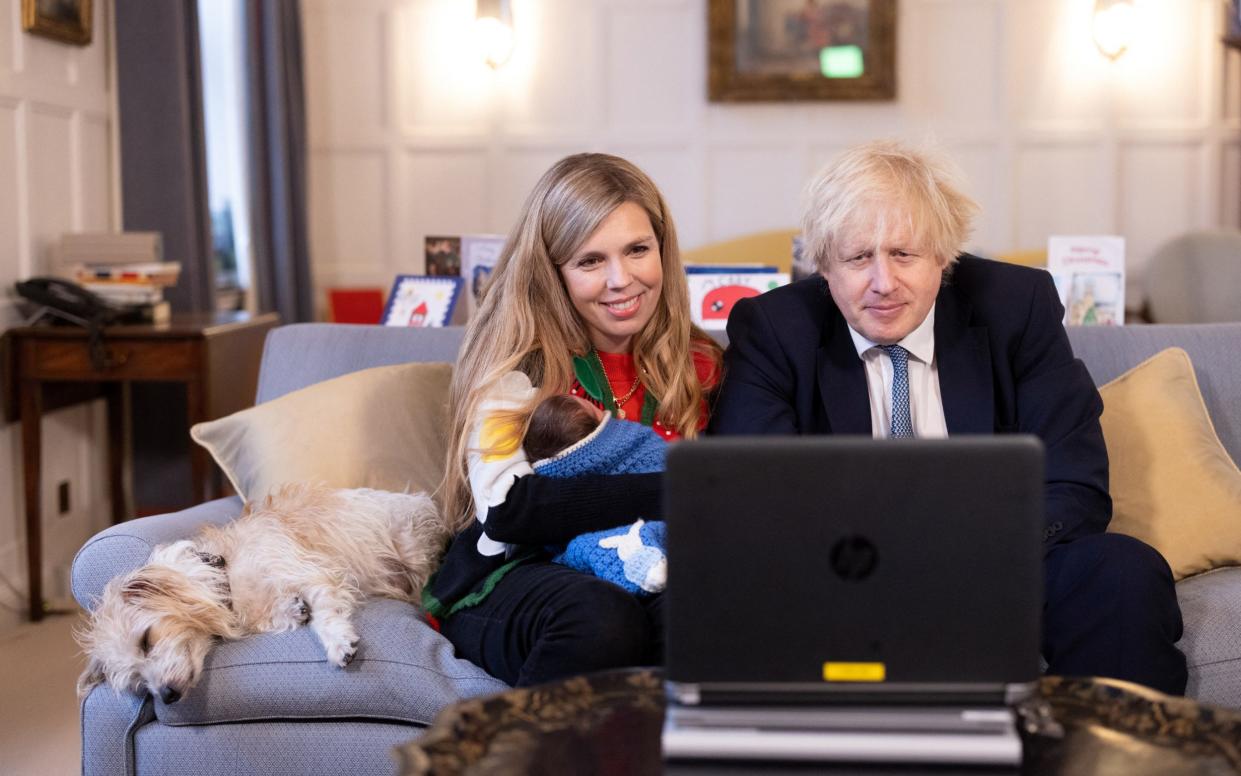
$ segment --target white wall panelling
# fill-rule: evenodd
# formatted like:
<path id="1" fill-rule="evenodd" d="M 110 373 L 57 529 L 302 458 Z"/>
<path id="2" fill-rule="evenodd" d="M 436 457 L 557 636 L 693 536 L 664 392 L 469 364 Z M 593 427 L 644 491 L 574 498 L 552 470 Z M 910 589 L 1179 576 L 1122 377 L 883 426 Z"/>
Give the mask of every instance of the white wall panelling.
<path id="1" fill-rule="evenodd" d="M 633 3 L 612 5 L 603 9 L 606 59 L 606 90 L 603 95 L 607 105 L 606 125 L 613 136 L 638 138 L 646 136 L 665 137 L 670 134 L 684 137 L 694 130 L 700 114 L 700 93 L 704 68 L 687 66 L 687 52 L 696 62 L 705 59 L 705 46 L 700 35 L 693 36 L 696 45 L 686 46 L 685 32 L 695 28 L 699 10 L 688 3 L 664 6 Z"/>
<path id="2" fill-rule="evenodd" d="M 0 8 L 0 75 L 8 75 L 20 69 L 19 54 L 19 44 L 17 40 L 17 32 L 20 28 L 20 3 L 9 3 L 4 8 Z"/>
<path id="3" fill-rule="evenodd" d="M 23 240 L 20 230 L 21 218 L 18 207 L 21 200 L 19 168 L 19 149 L 18 142 L 19 108 L 17 102 L 0 99 L 0 257 L 10 257 L 8 261 L 0 261 L 0 285 L 7 288 L 19 277 L 21 268 L 17 258 L 20 254 Z"/>
<path id="4" fill-rule="evenodd" d="M 497 71 L 488 70 L 470 47 L 470 0 L 308 0 L 305 13 L 314 201 L 351 215 L 320 210 L 315 217 L 336 226 L 360 213 L 389 243 L 386 254 L 370 255 L 379 242 L 362 234 L 344 241 L 332 229 L 317 228 L 311 243 L 320 284 L 420 269 L 423 236 L 441 232 L 508 231 L 534 181 L 557 158 L 576 151 L 603 150 L 629 157 L 653 175 L 669 201 L 685 247 L 797 223 L 800 191 L 812 172 L 852 143 L 889 136 L 937 143 L 960 164 L 983 211 L 973 237 L 976 249 L 992 252 L 1043 247 L 1050 233 L 1125 233 L 1136 289 L 1146 260 L 1162 239 L 1195 227 L 1241 224 L 1241 56 L 1220 46 L 1222 14 L 1217 0 L 1144 0 L 1135 40 L 1120 61 L 1108 62 L 1096 51 L 1090 35 L 1092 1 L 1084 0 L 900 0 L 898 27 L 898 100 L 878 103 L 709 104 L 706 100 L 706 0 L 513 0 L 516 40 L 512 61 Z M 336 166 L 364 149 L 374 151 L 392 174 L 386 185 L 342 175 Z"/>
<path id="5" fill-rule="evenodd" d="M 710 234 L 746 233 L 781 228 L 790 224 L 796 216 L 799 190 L 807 176 L 804 154 L 797 149 L 783 149 L 766 144 L 752 146 L 714 147 L 709 153 L 707 209 Z"/>
<path id="6" fill-rule="evenodd" d="M 477 230 L 487 221 L 488 205 L 487 151 L 481 148 L 454 150 L 423 150 L 410 148 L 401 155 L 397 181 L 404 189 L 400 196 L 405 205 L 401 208 L 402 217 L 396 219 L 402 228 L 398 243 L 405 248 L 404 264 L 420 241 L 416 223 L 438 224 L 444 234 L 458 234 Z"/>
<path id="7" fill-rule="evenodd" d="M 64 231 L 109 229 L 119 225 L 118 185 L 116 179 L 111 0 L 95 2 L 94 41 L 89 47 L 77 47 L 30 35 L 20 29 L 20 3 L 13 0 L 0 8 L 0 286 L 8 289 L 15 280 L 49 271 L 49 249 Z M 74 553 L 92 533 L 106 525 L 109 508 L 104 471 L 106 420 L 101 402 L 59 410 L 43 419 L 43 542 L 45 590 L 54 598 L 68 595 L 66 572 Z M 21 591 L 26 587 L 24 515 L 19 424 L 0 425 L 0 492 L 7 494 L 0 502 L 0 574 Z M 66 515 L 56 514 L 55 483 L 68 479 L 74 508 Z M 6 293 L 0 302 L 0 327 L 17 324 L 18 312 Z M 0 632 L 18 620 L 7 608 L 0 608 Z M 24 608 L 25 603 L 4 592 L 0 600 Z"/>
<path id="8" fill-rule="evenodd" d="M 386 183 L 389 167 L 383 151 L 356 150 L 328 155 L 316 153 L 311 157 L 311 177 L 322 184 L 311 190 L 311 238 L 330 255 L 349 262 L 374 263 L 390 254 L 387 233 L 389 218 L 389 194 Z"/>
<path id="9" fill-rule="evenodd" d="M 308 119 L 313 132 L 337 137 L 354 138 L 361 131 L 384 126 L 387 97 L 384 86 L 386 73 L 384 58 L 387 48 L 382 14 L 341 4 L 330 7 L 321 15 L 308 16 L 305 21 L 305 38 L 317 55 L 306 57 L 306 79 L 325 95 L 325 99 L 312 101 L 308 107 Z"/>
<path id="10" fill-rule="evenodd" d="M 83 117 L 77 126 L 79 134 L 78 142 L 79 158 L 77 179 L 79 184 L 78 202 L 82 213 L 78 221 L 83 231 L 106 231 L 111 227 L 110 202 L 112 183 L 110 153 L 111 149 L 110 126 L 106 120 L 92 117 Z"/>
<path id="11" fill-rule="evenodd" d="M 1130 274 L 1126 295 L 1141 294 L 1140 278 L 1147 259 L 1162 243 L 1185 231 L 1187 226 L 1197 226 L 1200 193 L 1197 181 L 1202 144 L 1193 142 L 1126 144 L 1121 157 L 1121 222 L 1118 232 L 1125 235 L 1127 255 L 1137 271 Z"/>
<path id="12" fill-rule="evenodd" d="M 1049 234 L 1083 234 L 1114 231 L 1113 219 L 1105 191 L 1110 171 L 1100 151 L 1101 144 L 1065 143 L 1022 147 L 1018 154 L 1016 177 L 1017 198 L 1016 210 L 1020 215 L 1016 244 L 1026 246 L 1041 246 Z"/>
<path id="13" fill-rule="evenodd" d="M 51 269 L 50 252 L 59 235 L 70 230 L 74 222 L 73 192 L 75 172 L 72 156 L 72 110 L 55 106 L 34 105 L 27 115 L 29 131 L 27 142 L 30 189 L 31 247 L 33 270 L 36 274 L 46 274 Z"/>
<path id="14" fill-rule="evenodd" d="M 1221 177 L 1219 210 L 1211 220 L 1227 224 L 1235 223 L 1241 215 L 1241 177 L 1234 175 L 1225 175 Z M 1219 167 L 1226 171 L 1241 169 L 1241 145 L 1236 142 L 1229 142 L 1221 148 Z"/>

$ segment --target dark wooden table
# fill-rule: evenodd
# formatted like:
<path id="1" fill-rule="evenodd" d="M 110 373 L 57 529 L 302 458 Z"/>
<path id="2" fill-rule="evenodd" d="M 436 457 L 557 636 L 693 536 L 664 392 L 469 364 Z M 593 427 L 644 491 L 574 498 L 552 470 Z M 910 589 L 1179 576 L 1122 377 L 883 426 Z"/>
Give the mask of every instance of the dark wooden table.
<path id="1" fill-rule="evenodd" d="M 1035 696 L 1017 707 L 1024 759 L 1019 769 L 806 764 L 749 762 L 662 763 L 660 748 L 665 702 L 661 673 L 650 668 L 596 674 L 460 702 L 443 710 L 421 737 L 397 749 L 403 776 L 427 774 L 562 774 L 743 773 L 1013 773 L 1064 776 L 1167 776 L 1241 773 L 1241 713 L 1174 698 L 1126 682 L 1046 677 L 1040 680 Z"/>
<path id="2" fill-rule="evenodd" d="M 130 384 L 134 382 L 172 382 L 184 384 L 187 397 L 187 428 L 195 423 L 220 417 L 252 405 L 265 334 L 280 321 L 275 313 L 255 315 L 234 312 L 175 315 L 167 323 L 111 326 L 104 329 L 102 348 L 93 359 L 86 329 L 78 326 L 46 325 L 12 328 L 5 333 L 11 368 L 11 388 L 19 410 L 15 414 L 21 419 L 30 615 L 35 622 L 43 618 L 41 551 L 41 417 L 45 410 L 45 387 L 69 384 L 68 395 L 82 396 L 85 385 L 98 386 L 107 402 L 108 452 L 113 522 L 130 518 L 133 512 L 130 467 Z M 213 496 L 207 451 L 193 445 L 190 456 L 195 501 Z"/>

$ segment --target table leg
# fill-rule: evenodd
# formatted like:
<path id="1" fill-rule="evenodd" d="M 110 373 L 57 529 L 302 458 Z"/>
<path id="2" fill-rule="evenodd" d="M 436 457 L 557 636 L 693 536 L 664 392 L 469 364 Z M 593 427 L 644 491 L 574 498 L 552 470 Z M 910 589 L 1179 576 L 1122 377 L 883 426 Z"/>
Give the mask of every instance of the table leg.
<path id="1" fill-rule="evenodd" d="M 28 579 L 29 611 L 31 621 L 40 621 L 43 617 L 41 543 L 41 442 L 42 384 L 38 380 L 21 380 L 20 390 L 20 416 L 22 435 Z"/>
<path id="2" fill-rule="evenodd" d="M 212 499 L 212 494 L 208 492 L 208 477 L 209 465 L 206 449 L 191 440 L 190 445 L 191 472 L 193 496 L 196 503 Z M 206 398 L 204 388 L 197 379 L 186 382 L 188 427 L 206 420 Z"/>
<path id="3" fill-rule="evenodd" d="M 106 395 L 108 435 L 108 454 L 112 517 L 114 525 L 134 516 L 132 489 L 132 447 L 131 414 L 131 391 L 129 382 L 115 382 L 107 384 Z"/>

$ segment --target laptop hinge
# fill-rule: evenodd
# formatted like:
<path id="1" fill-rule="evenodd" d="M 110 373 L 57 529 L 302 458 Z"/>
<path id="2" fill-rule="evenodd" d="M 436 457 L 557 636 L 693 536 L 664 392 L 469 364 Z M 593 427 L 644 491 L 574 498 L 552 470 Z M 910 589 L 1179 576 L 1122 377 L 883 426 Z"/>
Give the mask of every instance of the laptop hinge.
<path id="1" fill-rule="evenodd" d="M 928 683 L 887 683 L 862 686 L 818 683 L 685 683 L 668 681 L 666 685 L 669 701 L 685 706 L 808 705 L 913 705 L 926 706 L 949 705 L 1012 705 L 1029 696 L 1032 686 L 1028 684 Z"/>

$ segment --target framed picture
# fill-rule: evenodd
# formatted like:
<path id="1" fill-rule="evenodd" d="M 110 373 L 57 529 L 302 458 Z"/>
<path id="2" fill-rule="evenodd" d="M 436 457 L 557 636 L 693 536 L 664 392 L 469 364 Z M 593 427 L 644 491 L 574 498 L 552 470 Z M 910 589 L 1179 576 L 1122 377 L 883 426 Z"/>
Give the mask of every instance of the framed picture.
<path id="1" fill-rule="evenodd" d="M 896 0 L 709 0 L 709 75 L 708 94 L 710 101 L 867 100 L 895 99 L 896 92 Z"/>
<path id="2" fill-rule="evenodd" d="M 461 271 L 461 236 L 425 236 L 424 241 L 425 269 L 426 275 L 441 276 L 459 276 Z"/>
<path id="3" fill-rule="evenodd" d="M 92 0 L 22 0 L 22 19 L 23 29 L 31 33 L 64 42 L 80 45 L 89 45 L 92 39 Z"/>

